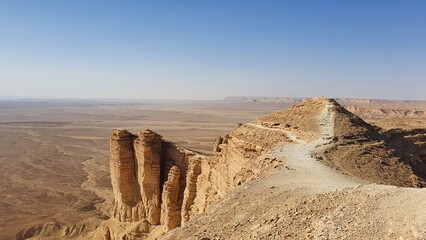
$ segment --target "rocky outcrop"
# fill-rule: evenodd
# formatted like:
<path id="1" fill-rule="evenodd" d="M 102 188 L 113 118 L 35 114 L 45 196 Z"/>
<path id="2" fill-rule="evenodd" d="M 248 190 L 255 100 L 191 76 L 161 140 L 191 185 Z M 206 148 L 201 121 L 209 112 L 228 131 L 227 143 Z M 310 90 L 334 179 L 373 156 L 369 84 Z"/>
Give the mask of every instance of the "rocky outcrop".
<path id="1" fill-rule="evenodd" d="M 188 221 L 190 217 L 191 206 L 194 201 L 197 177 L 200 173 L 200 162 L 203 156 L 170 142 L 164 141 L 160 135 L 149 130 L 142 131 L 134 135 L 125 130 L 113 130 L 110 142 L 110 151 L 111 155 L 110 162 L 111 180 L 113 188 L 114 197 L 112 213 L 112 219 L 104 222 L 94 234 L 94 238 L 102 237 L 108 239 L 138 239 L 150 232 L 152 228 L 162 225 L 166 232 L 181 225 L 183 220 Z"/>
<path id="2" fill-rule="evenodd" d="M 168 175 L 167 180 L 164 185 L 162 196 L 161 215 L 161 225 L 163 225 L 165 230 L 168 231 L 175 228 L 179 226 L 181 217 L 179 211 L 179 204 L 178 206 L 179 198 L 179 187 L 180 171 L 178 167 L 174 166 L 170 169 Z"/>
<path id="3" fill-rule="evenodd" d="M 139 188 L 135 173 L 135 166 L 133 144 L 134 136 L 126 130 L 114 130 L 110 142 L 110 149 L 111 157 L 110 162 L 111 180 L 113 188 L 114 196 L 113 217 L 119 221 L 123 222 L 126 221 L 137 221 L 145 217 L 145 216 L 141 202 L 140 188 Z"/>
<path id="4" fill-rule="evenodd" d="M 223 142 L 223 139 L 220 135 L 216 140 L 214 144 L 213 151 L 215 153 L 217 153 L 221 151 L 220 146 Z"/>
<path id="5" fill-rule="evenodd" d="M 183 201 L 181 213 L 182 225 L 190 219 L 190 217 L 194 215 L 191 211 L 197 192 L 197 181 L 198 177 L 201 173 L 201 158 L 197 157 L 194 157 L 190 159 L 190 160 L 186 177 L 186 184 L 183 199 Z"/>
<path id="6" fill-rule="evenodd" d="M 140 190 L 141 197 L 145 212 L 145 217 L 148 221 L 150 223 L 155 225 L 160 223 L 160 186 L 161 154 L 163 141 L 161 136 L 149 130 L 143 132 L 139 132 L 137 138 L 134 143 L 136 167 L 135 169 Z"/>
<path id="7" fill-rule="evenodd" d="M 239 124 L 231 134 L 226 134 L 217 139 L 214 151 L 217 155 L 209 157 L 204 156 L 170 142 L 164 141 L 160 135 L 149 130 L 142 131 L 134 135 L 125 130 L 114 130 L 111 137 L 111 156 L 110 161 L 111 179 L 114 195 L 114 204 L 112 214 L 112 219 L 104 222 L 94 234 L 93 238 L 102 237 L 108 239 L 139 239 L 146 235 L 153 229 L 160 227 L 166 232 L 182 225 L 196 215 L 208 211 L 208 207 L 216 200 L 221 198 L 230 190 L 243 183 L 259 176 L 262 169 L 262 160 L 256 159 L 272 146 L 286 139 L 282 134 L 270 133 L 266 130 L 256 129 L 247 125 Z M 273 137 L 282 139 L 273 144 L 267 143 L 261 140 Z"/>

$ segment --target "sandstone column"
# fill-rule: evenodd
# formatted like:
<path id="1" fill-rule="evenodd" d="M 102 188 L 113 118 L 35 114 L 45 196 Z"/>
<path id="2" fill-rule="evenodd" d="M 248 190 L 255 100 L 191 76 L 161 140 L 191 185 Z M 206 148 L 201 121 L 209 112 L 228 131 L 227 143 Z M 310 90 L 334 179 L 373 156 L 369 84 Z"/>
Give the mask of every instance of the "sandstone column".
<path id="1" fill-rule="evenodd" d="M 180 171 L 178 167 L 174 166 L 169 171 L 167 180 L 164 185 L 162 196 L 161 217 L 161 225 L 163 225 L 166 231 L 171 230 L 179 226 L 181 218 L 179 210 L 178 202 L 179 194 L 179 187 Z"/>
<path id="2" fill-rule="evenodd" d="M 135 166 L 133 148 L 133 135 L 125 130 L 114 130 L 110 140 L 110 155 L 111 153 L 110 164 L 111 179 L 114 195 L 114 202 L 113 217 L 120 221 L 126 221 L 139 220 L 139 212 L 136 206 L 140 201 L 140 193 L 135 174 Z"/>
<path id="3" fill-rule="evenodd" d="M 221 152 L 220 145 L 221 143 L 222 145 L 223 139 L 220 135 L 216 140 L 214 144 L 213 151 L 214 153 L 218 153 Z"/>
<path id="4" fill-rule="evenodd" d="M 139 132 L 137 138 L 134 143 L 136 163 L 137 165 L 137 179 L 140 187 L 140 191 L 143 203 L 146 213 L 146 218 L 149 223 L 156 225 L 160 223 L 160 216 L 161 212 L 160 205 L 160 167 L 162 143 L 163 143 L 162 137 L 156 133 L 146 129 L 144 132 Z"/>
<path id="5" fill-rule="evenodd" d="M 188 169 L 186 177 L 186 186 L 184 192 L 183 202 L 181 211 L 182 225 L 190 219 L 191 215 L 191 208 L 194 203 L 195 198 L 197 193 L 197 179 L 201 172 L 201 161 L 198 156 L 194 156 L 190 158 L 189 163 Z"/>

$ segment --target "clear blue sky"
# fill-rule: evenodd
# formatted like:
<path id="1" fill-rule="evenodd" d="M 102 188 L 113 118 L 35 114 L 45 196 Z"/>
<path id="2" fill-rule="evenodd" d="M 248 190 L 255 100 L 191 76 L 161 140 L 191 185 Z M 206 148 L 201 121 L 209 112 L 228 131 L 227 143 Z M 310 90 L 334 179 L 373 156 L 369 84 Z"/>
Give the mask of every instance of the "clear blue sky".
<path id="1" fill-rule="evenodd" d="M 30 96 L 68 98 L 219 99 L 227 96 L 317 96 L 367 98 L 426 99 L 426 1 L 361 0 L 351 1 L 298 1 L 242 1 L 75 1 L 27 1 L 0 1 L 0 96 Z"/>

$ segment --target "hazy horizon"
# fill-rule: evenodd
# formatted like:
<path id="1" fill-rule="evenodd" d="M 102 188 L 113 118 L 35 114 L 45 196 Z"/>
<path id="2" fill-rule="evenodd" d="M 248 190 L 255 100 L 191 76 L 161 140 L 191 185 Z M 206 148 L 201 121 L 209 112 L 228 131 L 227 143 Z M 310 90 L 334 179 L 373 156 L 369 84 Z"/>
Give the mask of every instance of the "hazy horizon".
<path id="1" fill-rule="evenodd" d="M 245 1 L 225 1 L 205 2 L 193 1 L 160 3 L 136 2 L 75 1 L 70 2 L 40 1 L 28 2 L 2 1 L 0 8 L 0 96 L 21 96 L 25 98 L 86 99 L 112 99 L 219 100 L 229 96 L 286 97 L 317 97 L 416 100 L 425 100 L 426 76 L 426 2 L 421 1 L 273 1 L 267 2 Z"/>
<path id="2" fill-rule="evenodd" d="M 50 100 L 65 101 L 101 101 L 124 102 L 136 102 L 143 101 L 166 102 L 174 101 L 181 102 L 217 102 L 231 100 L 228 98 L 266 98 L 270 99 L 279 98 L 302 99 L 313 98 L 320 98 L 322 97 L 335 99 L 339 100 L 340 99 L 365 100 L 373 100 L 406 101 L 414 101 L 412 102 L 422 101 L 420 102 L 426 101 L 425 99 L 412 99 L 380 98 L 356 98 L 344 97 L 322 96 L 312 96 L 308 97 L 304 96 L 227 96 L 223 98 L 217 99 L 185 99 L 163 98 L 165 99 L 157 98 L 71 98 L 48 97 L 38 96 L 0 96 L 0 100 L 13 101 L 46 101 Z"/>

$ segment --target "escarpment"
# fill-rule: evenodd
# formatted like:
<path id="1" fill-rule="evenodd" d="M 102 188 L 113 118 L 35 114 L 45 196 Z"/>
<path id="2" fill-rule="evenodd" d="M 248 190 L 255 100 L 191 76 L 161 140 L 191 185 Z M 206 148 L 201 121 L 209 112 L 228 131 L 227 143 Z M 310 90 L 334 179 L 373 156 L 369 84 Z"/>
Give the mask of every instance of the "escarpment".
<path id="1" fill-rule="evenodd" d="M 111 157 L 110 164 L 111 180 L 114 194 L 113 217 L 119 221 L 123 222 L 126 221 L 139 221 L 145 217 L 145 210 L 141 201 L 140 189 L 135 173 L 135 160 L 134 162 L 135 155 L 133 149 L 133 144 L 134 136 L 130 133 L 126 131 L 121 131 L 115 130 L 111 137 L 110 145 Z"/>
<path id="2" fill-rule="evenodd" d="M 148 129 L 147 131 L 138 133 L 138 137 L 134 140 L 134 146 L 136 167 L 135 169 L 138 182 L 140 188 L 141 198 L 146 215 L 145 215 L 148 222 L 152 224 L 159 224 L 160 220 L 160 178 L 162 146 L 162 137 Z"/>
<path id="3" fill-rule="evenodd" d="M 198 177 L 201 173 L 201 162 L 199 158 L 192 158 L 189 163 L 188 170 L 186 178 L 186 184 L 183 199 L 181 216 L 182 222 L 182 225 L 190 219 L 192 206 L 194 203 L 195 198 L 197 193 L 197 181 Z M 193 212 L 192 215 L 194 215 Z"/>
<path id="4" fill-rule="evenodd" d="M 191 213 L 203 212 L 207 211 L 211 203 L 225 196 L 227 192 L 244 183 L 261 177 L 267 174 L 283 163 L 273 157 L 268 157 L 267 152 L 279 144 L 290 143 L 291 141 L 284 133 L 276 131 L 272 131 L 249 124 L 238 124 L 236 128 L 230 133 L 218 138 L 215 148 L 219 149 L 214 157 L 203 159 L 200 163 L 201 172 L 197 181 L 197 192 L 192 209 Z"/>
<path id="5" fill-rule="evenodd" d="M 161 223 L 167 231 L 175 228 L 180 225 L 180 221 L 181 217 L 179 213 L 179 205 L 178 207 L 179 199 L 179 192 L 180 170 L 174 165 L 170 170 L 168 174 L 167 180 L 164 185 L 162 196 L 161 217 Z"/>
<path id="6" fill-rule="evenodd" d="M 114 130 L 111 139 L 111 153 L 110 166 L 114 200 L 111 219 L 104 221 L 96 231 L 88 235 L 85 239 L 139 239 L 159 237 L 166 232 L 182 226 L 188 226 L 193 218 L 200 214 L 215 211 L 213 205 L 239 186 L 272 173 L 287 160 L 276 154 L 276 149 L 290 149 L 288 145 L 296 145 L 317 144 L 319 138 L 325 142 L 316 153 L 310 151 L 310 157 L 315 156 L 317 160 L 352 177 L 369 182 L 390 184 L 400 186 L 423 186 L 425 178 L 424 174 L 426 167 L 424 144 L 424 131 L 405 133 L 384 132 L 380 129 L 368 124 L 358 117 L 345 109 L 332 99 L 318 98 L 305 100 L 286 111 L 275 113 L 250 123 L 239 124 L 228 134 L 218 137 L 213 146 L 213 155 L 206 156 L 182 147 L 165 140 L 158 134 L 147 129 L 134 135 L 125 130 Z M 294 157 L 306 157 L 297 155 L 298 151 L 294 151 Z"/>
<path id="7" fill-rule="evenodd" d="M 280 165 L 281 161 L 274 158 L 263 157 L 265 153 L 274 146 L 280 143 L 291 142 L 283 133 L 273 132 L 246 124 L 239 124 L 231 133 L 220 137 L 216 145 L 217 149 L 214 156 L 205 156 L 162 139 L 160 135 L 149 130 L 142 131 L 134 135 L 125 130 L 113 130 L 110 143 L 111 149 L 110 168 L 114 197 L 112 213 L 112 218 L 106 221 L 94 232 L 88 235 L 87 238 L 96 238 L 101 236 L 106 239 L 142 239 L 148 236 L 150 232 L 166 232 L 182 225 L 196 215 L 208 211 L 210 206 L 214 201 L 222 198 L 227 192 L 244 183 L 257 178 Z M 268 139 L 277 139 L 272 144 Z"/>
<path id="8" fill-rule="evenodd" d="M 132 231 L 127 232 L 128 228 L 124 227 L 125 231 L 117 227 L 111 227 L 111 219 L 109 224 L 105 224 L 103 236 L 110 239 L 120 239 L 124 237 L 128 239 L 143 237 L 153 227 L 162 225 L 167 231 L 181 225 L 181 211 L 186 182 L 186 174 L 191 157 L 197 156 L 192 161 L 199 161 L 204 157 L 191 151 L 178 146 L 170 142 L 164 141 L 160 135 L 149 130 L 142 131 L 134 135 L 125 130 L 113 130 L 110 143 L 111 151 L 110 170 L 114 196 L 114 204 L 112 214 L 113 219 L 121 226 L 130 225 L 140 225 L 145 227 L 135 227 Z"/>

